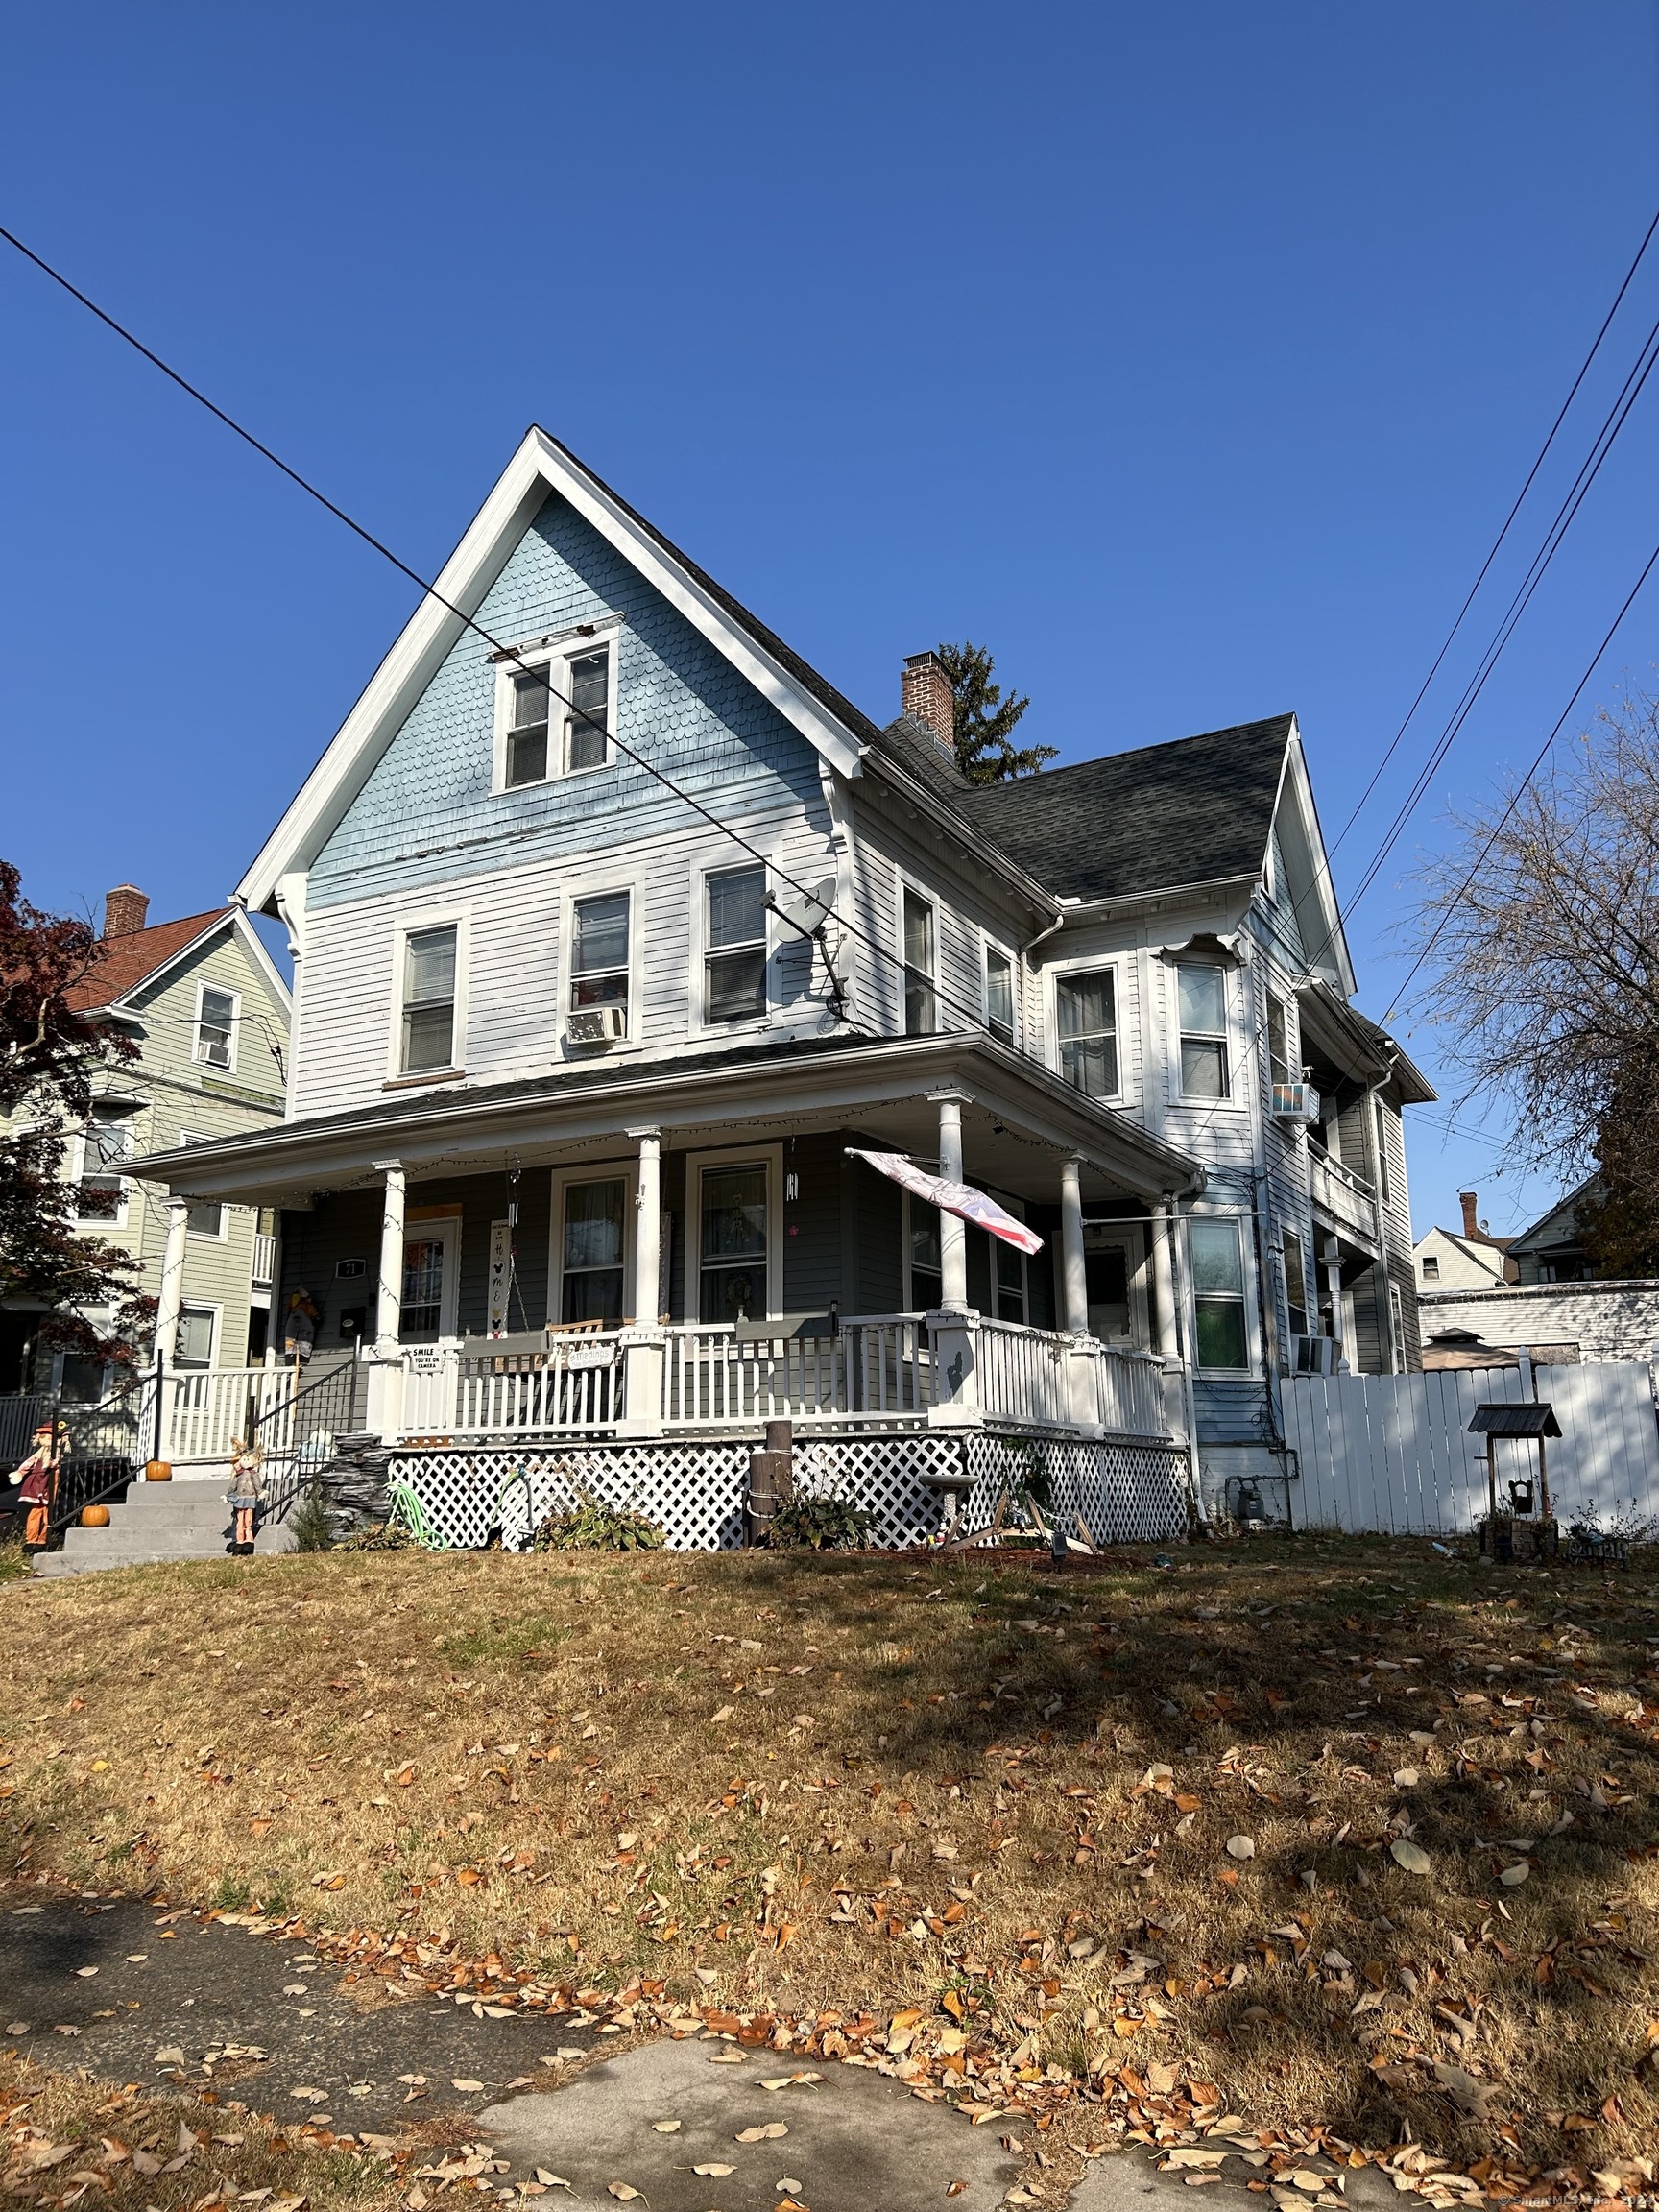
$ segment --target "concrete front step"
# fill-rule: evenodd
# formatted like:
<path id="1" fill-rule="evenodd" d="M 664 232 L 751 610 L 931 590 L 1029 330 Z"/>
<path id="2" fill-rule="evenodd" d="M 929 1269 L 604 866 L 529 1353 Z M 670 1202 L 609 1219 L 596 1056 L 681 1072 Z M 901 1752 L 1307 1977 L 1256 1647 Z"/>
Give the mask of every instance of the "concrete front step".
<path id="1" fill-rule="evenodd" d="M 50 1578 L 112 1567 L 152 1562 L 220 1557 L 228 1554 L 233 1520 L 222 1488 L 204 1483 L 186 1485 L 139 1483 L 130 1488 L 126 1503 L 111 1506 L 109 1523 L 104 1527 L 70 1527 L 65 1532 L 62 1550 L 36 1555 L 35 1573 Z M 258 1553 L 292 1550 L 293 1536 L 282 1523 L 267 1518 L 254 1540 Z"/>

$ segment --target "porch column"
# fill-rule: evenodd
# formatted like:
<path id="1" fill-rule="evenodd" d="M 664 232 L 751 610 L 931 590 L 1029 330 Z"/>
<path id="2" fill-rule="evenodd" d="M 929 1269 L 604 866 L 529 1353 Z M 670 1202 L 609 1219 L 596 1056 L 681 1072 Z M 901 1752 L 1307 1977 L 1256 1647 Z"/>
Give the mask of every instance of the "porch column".
<path id="1" fill-rule="evenodd" d="M 1074 1155 L 1063 1162 L 1061 1176 L 1062 1269 L 1064 1301 L 1064 1326 L 1070 1334 L 1082 1336 L 1088 1334 L 1088 1301 L 1080 1186 L 1080 1159 Z"/>
<path id="2" fill-rule="evenodd" d="M 1327 1291 L 1331 1301 L 1333 1340 L 1335 1348 L 1335 1363 L 1338 1372 L 1346 1369 L 1346 1351 L 1339 1241 L 1334 1236 L 1325 1238 L 1322 1254 L 1326 1271 Z"/>
<path id="3" fill-rule="evenodd" d="M 650 1126 L 627 1130 L 638 1145 L 634 1256 L 630 1293 L 633 1322 L 624 1328 L 621 1340 L 625 1364 L 619 1435 L 659 1436 L 663 1427 L 663 1385 L 666 1337 L 659 1326 L 661 1260 L 661 1130 Z"/>
<path id="4" fill-rule="evenodd" d="M 968 1306 L 966 1225 L 958 1216 L 940 1211 L 941 1304 L 947 1310 L 966 1310 Z M 943 1179 L 961 1183 L 964 1174 L 961 1123 L 962 1094 L 951 1092 L 936 1094 L 939 1113 L 939 1171 Z"/>
<path id="5" fill-rule="evenodd" d="M 182 1297 L 189 1202 L 180 1195 L 170 1194 L 167 1201 L 167 1227 L 158 1294 L 155 1342 L 157 1365 L 171 1370 L 176 1364 L 178 1332 Z"/>
<path id="6" fill-rule="evenodd" d="M 935 1397 L 926 1416 L 931 1427 L 982 1427 L 978 1362 L 980 1344 L 979 1314 L 969 1308 L 966 1253 L 966 1226 L 959 1216 L 940 1211 L 941 1279 L 940 1320 L 928 1330 Z M 963 1179 L 961 1118 L 962 1093 L 952 1091 L 929 1095 L 939 1109 L 939 1167 L 942 1178 L 959 1182 Z"/>
<path id="7" fill-rule="evenodd" d="M 1152 1285 L 1157 1348 L 1162 1356 L 1172 1360 L 1180 1357 L 1169 1238 L 1168 1198 L 1152 1203 L 1150 1224 Z"/>
<path id="8" fill-rule="evenodd" d="M 374 1361 L 370 1370 L 368 1418 L 370 1428 L 385 1438 L 396 1432 L 401 1417 L 401 1352 L 399 1340 L 404 1262 L 406 1188 L 404 1171 L 399 1161 L 375 1162 L 374 1166 L 383 1178 L 384 1197 L 376 1303 L 376 1333 Z"/>

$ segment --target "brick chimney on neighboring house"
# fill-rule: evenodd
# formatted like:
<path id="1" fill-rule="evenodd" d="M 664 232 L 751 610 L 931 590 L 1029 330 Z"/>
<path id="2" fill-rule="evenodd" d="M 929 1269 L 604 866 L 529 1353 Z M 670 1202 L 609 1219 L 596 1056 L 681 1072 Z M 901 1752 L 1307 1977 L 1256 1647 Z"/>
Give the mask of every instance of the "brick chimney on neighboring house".
<path id="1" fill-rule="evenodd" d="M 902 679 L 902 710 L 930 730 L 942 751 L 954 762 L 955 755 L 953 725 L 953 686 L 936 653 L 929 651 L 909 656 L 903 661 Z"/>
<path id="2" fill-rule="evenodd" d="M 149 901 L 148 896 L 132 884 L 123 884 L 106 893 L 103 937 L 108 939 L 135 933 L 145 928 Z"/>

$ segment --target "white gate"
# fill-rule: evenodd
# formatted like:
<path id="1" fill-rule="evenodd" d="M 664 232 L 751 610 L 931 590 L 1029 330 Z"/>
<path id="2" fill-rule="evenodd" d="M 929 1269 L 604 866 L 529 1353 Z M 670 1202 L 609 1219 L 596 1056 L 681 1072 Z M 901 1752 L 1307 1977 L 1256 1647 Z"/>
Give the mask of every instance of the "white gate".
<path id="1" fill-rule="evenodd" d="M 1551 1405 L 1564 1434 L 1547 1444 L 1551 1504 L 1563 1526 L 1577 1518 L 1659 1525 L 1659 1436 L 1651 1370 L 1643 1362 L 1606 1362 L 1537 1368 L 1532 1390 L 1522 1369 L 1510 1367 L 1377 1377 L 1344 1375 L 1288 1377 L 1282 1382 L 1286 1441 L 1297 1455 L 1301 1478 L 1291 1496 L 1295 1525 L 1358 1532 L 1446 1532 L 1470 1530 L 1486 1509 L 1484 1441 L 1467 1432 L 1477 1404 L 1544 1399 Z M 1507 1480 L 1536 1475 L 1536 1447 L 1501 1441 L 1498 1448 L 1499 1497 L 1505 1500 Z"/>

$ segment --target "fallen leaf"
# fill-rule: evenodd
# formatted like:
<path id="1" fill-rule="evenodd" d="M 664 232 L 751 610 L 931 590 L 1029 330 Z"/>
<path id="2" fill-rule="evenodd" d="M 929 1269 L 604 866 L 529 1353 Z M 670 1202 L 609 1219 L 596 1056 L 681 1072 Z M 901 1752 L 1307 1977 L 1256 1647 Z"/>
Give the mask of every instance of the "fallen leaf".
<path id="1" fill-rule="evenodd" d="M 1431 1869 L 1430 1855 L 1418 1844 L 1408 1839 L 1397 1839 L 1391 1844 L 1390 1853 L 1397 1864 L 1407 1871 L 1418 1875 L 1428 1875 Z"/>
<path id="2" fill-rule="evenodd" d="M 481 2080 L 466 2078 L 451 2078 L 451 2086 L 460 2092 L 480 2092 L 485 2086 Z"/>
<path id="3" fill-rule="evenodd" d="M 1237 1860 L 1247 1861 L 1254 1857 L 1256 1849 L 1255 1840 L 1249 1836 L 1238 1834 L 1228 1839 L 1225 1847 L 1228 1855 Z"/>
<path id="4" fill-rule="evenodd" d="M 786 2125 L 781 2123 L 771 2123 L 761 2126 L 757 2126 L 738 2132 L 733 2139 L 741 2144 L 780 2138 L 787 2134 L 788 2130 Z"/>
<path id="5" fill-rule="evenodd" d="M 1503 1886 L 1518 1887 L 1529 1878 L 1530 1866 L 1527 1862 L 1518 1862 L 1504 1868 L 1501 1874 L 1500 1881 Z"/>
<path id="6" fill-rule="evenodd" d="M 1490 2117 L 1492 2104 L 1498 2094 L 1494 2086 L 1480 2080 L 1463 2069 L 1450 2063 L 1436 2062 L 1432 2068 L 1433 2078 L 1462 2112 L 1469 2116 L 1483 2120 Z"/>
<path id="7" fill-rule="evenodd" d="M 654 2131 L 669 2134 L 679 2131 L 683 2124 L 677 2119 L 670 2119 L 657 2122 L 652 2124 Z"/>
<path id="8" fill-rule="evenodd" d="M 708 2177 L 723 2177 L 731 2175 L 735 2169 L 730 2164 L 712 2162 L 694 2166 L 693 2171 L 695 2176 Z"/>
<path id="9" fill-rule="evenodd" d="M 614 2181 L 607 2185 L 609 2195 L 621 2201 L 631 2201 L 639 2198 L 640 2192 L 630 2185 L 622 2182 Z"/>

